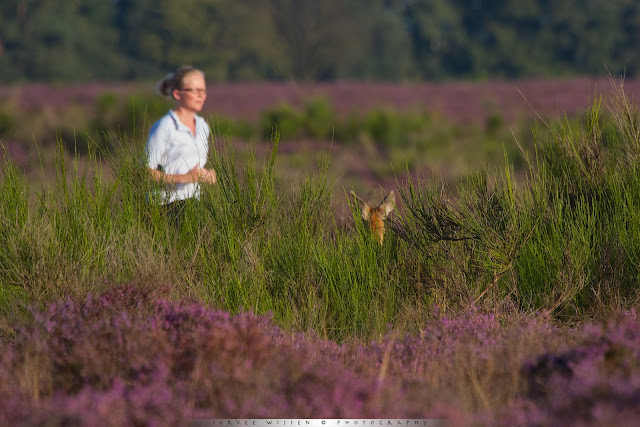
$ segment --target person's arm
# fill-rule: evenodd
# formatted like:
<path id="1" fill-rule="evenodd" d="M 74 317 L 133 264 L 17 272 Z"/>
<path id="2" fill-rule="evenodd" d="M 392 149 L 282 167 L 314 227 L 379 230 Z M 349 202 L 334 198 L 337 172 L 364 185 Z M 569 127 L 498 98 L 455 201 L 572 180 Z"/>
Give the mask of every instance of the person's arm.
<path id="1" fill-rule="evenodd" d="M 217 181 L 217 175 L 215 171 L 216 170 L 200 168 L 197 166 L 185 174 L 167 174 L 157 169 L 148 168 L 153 181 L 163 184 L 186 184 L 196 182 L 201 182 L 211 184 L 215 184 Z"/>
<path id="2" fill-rule="evenodd" d="M 167 174 L 157 169 L 148 168 L 150 174 L 153 181 L 163 184 L 186 184 L 196 182 L 198 181 L 202 169 L 196 166 L 185 174 Z"/>

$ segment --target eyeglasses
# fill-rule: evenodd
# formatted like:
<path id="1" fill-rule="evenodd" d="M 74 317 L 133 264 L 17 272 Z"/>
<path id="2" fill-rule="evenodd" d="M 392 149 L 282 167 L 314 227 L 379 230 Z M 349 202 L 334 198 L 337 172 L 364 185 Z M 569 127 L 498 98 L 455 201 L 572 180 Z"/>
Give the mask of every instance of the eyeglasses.
<path id="1" fill-rule="evenodd" d="M 206 89 L 198 88 L 186 88 L 180 90 L 184 92 L 189 92 L 200 95 L 205 95 L 207 94 L 207 90 Z"/>

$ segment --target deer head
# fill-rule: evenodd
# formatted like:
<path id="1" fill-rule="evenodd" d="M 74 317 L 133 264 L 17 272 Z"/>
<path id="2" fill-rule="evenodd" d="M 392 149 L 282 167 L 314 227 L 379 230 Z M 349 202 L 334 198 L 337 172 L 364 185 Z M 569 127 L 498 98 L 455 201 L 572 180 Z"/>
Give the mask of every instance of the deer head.
<path id="1" fill-rule="evenodd" d="M 350 193 L 358 203 L 361 210 L 362 218 L 368 223 L 371 230 L 374 235 L 378 240 L 380 244 L 382 244 L 385 231 L 385 222 L 388 215 L 395 209 L 395 195 L 393 191 L 388 194 L 379 206 L 372 208 L 352 190 Z"/>

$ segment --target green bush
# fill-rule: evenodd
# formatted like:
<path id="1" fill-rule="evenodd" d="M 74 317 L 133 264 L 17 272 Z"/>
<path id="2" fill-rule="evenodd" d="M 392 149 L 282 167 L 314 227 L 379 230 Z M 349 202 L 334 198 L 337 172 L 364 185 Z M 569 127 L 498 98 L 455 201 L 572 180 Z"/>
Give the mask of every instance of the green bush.
<path id="1" fill-rule="evenodd" d="M 334 140 L 346 144 L 351 144 L 355 141 L 357 141 L 363 131 L 362 120 L 357 113 L 351 112 L 345 120 L 337 121 L 336 122 L 334 130 Z"/>
<path id="2" fill-rule="evenodd" d="M 396 234 L 420 251 L 428 282 L 441 284 L 439 298 L 454 302 L 456 294 L 475 302 L 492 299 L 494 304 L 507 298 L 523 310 L 546 309 L 563 316 L 581 316 L 623 308 L 638 298 L 640 246 L 638 238 L 640 203 L 640 159 L 635 153 L 636 140 L 625 141 L 621 136 L 633 134 L 626 127 L 638 119 L 621 120 L 620 115 L 626 113 L 613 109 L 605 119 L 600 102 L 596 101 L 586 114 L 573 121 L 568 119 L 551 125 L 536 141 L 536 157 L 524 182 L 516 183 L 509 162 L 505 164 L 502 175 L 490 182 L 486 172 L 470 175 L 458 189 L 457 197 L 450 197 L 450 191 L 435 182 L 410 184 L 400 192 L 407 207 L 406 213 L 393 224 Z"/>
<path id="3" fill-rule="evenodd" d="M 111 129 L 117 128 L 119 124 L 118 119 L 121 114 L 120 111 L 122 104 L 116 94 L 110 93 L 106 93 L 99 97 L 96 102 L 96 113 L 91 122 L 92 129 L 98 133 L 102 133 L 107 132 Z"/>
<path id="4" fill-rule="evenodd" d="M 125 101 L 124 108 L 118 122 L 120 128 L 120 132 L 128 134 L 134 137 L 143 135 L 146 128 L 165 114 L 173 107 L 172 102 L 166 98 L 155 95 L 132 95 Z"/>
<path id="5" fill-rule="evenodd" d="M 405 145 L 408 138 L 408 132 L 397 114 L 386 111 L 372 111 L 365 117 L 364 124 L 367 133 L 377 143 L 387 147 L 392 147 L 400 145 Z"/>
<path id="6" fill-rule="evenodd" d="M 262 138 L 269 139 L 277 130 L 282 140 L 286 140 L 296 138 L 302 134 L 303 126 L 303 116 L 285 103 L 273 109 L 265 111 L 261 117 Z"/>
<path id="7" fill-rule="evenodd" d="M 375 110 L 368 113 L 364 119 L 363 126 L 366 133 L 377 143 L 383 146 L 391 148 L 405 148 L 412 144 L 417 135 L 431 127 L 431 121 L 428 115 L 424 115 L 416 113 L 406 113 L 384 110 Z"/>
<path id="8" fill-rule="evenodd" d="M 491 115 L 486 119 L 485 126 L 485 132 L 487 136 L 492 137 L 496 137 L 503 125 L 503 119 L 501 115 L 496 113 Z"/>
<path id="9" fill-rule="evenodd" d="M 252 124 L 244 120 L 235 120 L 224 117 L 216 116 L 211 118 L 211 127 L 214 135 L 221 136 L 225 136 L 227 135 L 234 138 L 239 138 L 243 140 L 249 140 L 255 136 L 255 130 Z"/>
<path id="10" fill-rule="evenodd" d="M 324 139 L 330 138 L 333 136 L 336 119 L 335 115 L 328 102 L 325 98 L 317 98 L 310 101 L 305 105 L 303 113 L 303 125 L 307 136 L 315 138 Z"/>
<path id="11" fill-rule="evenodd" d="M 16 117 L 4 108 L 0 110 L 0 137 L 8 135 L 13 129 L 16 123 Z"/>

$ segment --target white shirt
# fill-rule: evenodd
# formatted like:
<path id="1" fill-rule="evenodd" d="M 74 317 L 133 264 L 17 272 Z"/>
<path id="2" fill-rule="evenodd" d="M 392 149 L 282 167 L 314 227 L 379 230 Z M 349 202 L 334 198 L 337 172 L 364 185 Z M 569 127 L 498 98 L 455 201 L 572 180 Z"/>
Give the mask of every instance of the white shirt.
<path id="1" fill-rule="evenodd" d="M 195 137 L 188 127 L 180 121 L 174 111 L 170 110 L 166 115 L 152 125 L 146 145 L 147 166 L 151 169 L 156 169 L 168 174 L 185 174 L 196 166 L 203 168 L 206 164 L 209 146 L 208 144 L 210 132 L 209 126 L 202 117 L 195 115 Z M 194 197 L 198 198 L 200 193 L 200 185 L 195 183 L 167 185 L 164 191 L 150 196 L 153 200 L 161 204 L 165 204 Z"/>

